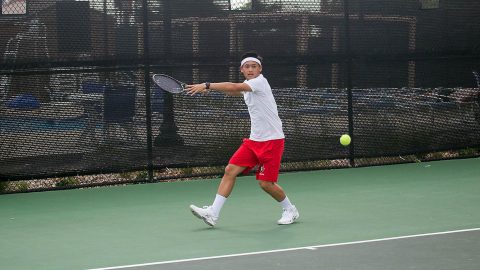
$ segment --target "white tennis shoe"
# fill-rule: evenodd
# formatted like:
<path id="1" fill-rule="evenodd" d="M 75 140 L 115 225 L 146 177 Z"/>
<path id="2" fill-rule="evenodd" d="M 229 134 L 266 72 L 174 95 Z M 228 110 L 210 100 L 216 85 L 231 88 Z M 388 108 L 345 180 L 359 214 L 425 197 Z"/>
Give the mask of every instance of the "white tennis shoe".
<path id="1" fill-rule="evenodd" d="M 279 219 L 277 223 L 280 225 L 286 225 L 291 224 L 295 222 L 295 220 L 299 218 L 299 213 L 295 206 L 292 206 L 292 207 L 285 209 L 283 209 L 282 217 Z"/>
<path id="2" fill-rule="evenodd" d="M 200 208 L 194 205 L 190 205 L 190 207 L 192 214 L 196 216 L 197 218 L 201 219 L 208 225 L 213 227 L 216 223 L 218 219 L 213 213 L 211 206 L 205 206 L 202 208 Z"/>

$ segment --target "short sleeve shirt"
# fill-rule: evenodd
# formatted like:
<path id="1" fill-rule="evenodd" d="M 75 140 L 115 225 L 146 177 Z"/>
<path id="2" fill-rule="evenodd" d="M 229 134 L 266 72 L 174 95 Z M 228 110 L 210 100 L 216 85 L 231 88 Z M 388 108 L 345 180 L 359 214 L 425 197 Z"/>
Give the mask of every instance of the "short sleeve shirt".
<path id="1" fill-rule="evenodd" d="M 243 92 L 244 99 L 249 111 L 251 122 L 251 127 L 250 140 L 257 141 L 265 141 L 278 139 L 282 139 L 285 137 L 283 132 L 281 120 L 278 115 L 277 105 L 273 96 L 271 88 L 266 78 L 261 73 L 259 76 L 253 79 L 244 81 L 244 83 L 248 84 L 253 91 Z"/>

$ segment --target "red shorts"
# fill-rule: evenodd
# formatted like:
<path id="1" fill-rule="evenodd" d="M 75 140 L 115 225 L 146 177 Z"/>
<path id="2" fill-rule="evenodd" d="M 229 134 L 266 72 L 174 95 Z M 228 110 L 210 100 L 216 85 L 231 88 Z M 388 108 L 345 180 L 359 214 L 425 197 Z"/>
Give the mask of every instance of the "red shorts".
<path id="1" fill-rule="evenodd" d="M 238 166 L 247 167 L 242 173 L 246 174 L 253 168 L 259 164 L 256 174 L 256 179 L 271 182 L 277 182 L 280 168 L 280 165 L 284 149 L 284 139 L 279 139 L 261 142 L 253 141 L 249 139 L 243 139 L 243 143 L 230 159 L 229 164 L 233 164 Z"/>

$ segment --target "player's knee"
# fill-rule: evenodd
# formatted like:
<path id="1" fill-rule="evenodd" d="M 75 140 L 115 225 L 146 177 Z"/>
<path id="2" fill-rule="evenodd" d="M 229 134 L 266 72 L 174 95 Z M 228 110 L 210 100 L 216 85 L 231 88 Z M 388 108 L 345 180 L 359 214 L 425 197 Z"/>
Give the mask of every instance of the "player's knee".
<path id="1" fill-rule="evenodd" d="M 236 168 L 230 164 L 225 167 L 225 172 L 224 170 L 225 175 L 235 177 L 233 176 L 237 176 L 238 173 Z"/>
<path id="2" fill-rule="evenodd" d="M 274 184 L 275 183 L 271 182 L 259 180 L 258 182 L 260 187 L 265 191 L 268 191 L 272 189 Z"/>

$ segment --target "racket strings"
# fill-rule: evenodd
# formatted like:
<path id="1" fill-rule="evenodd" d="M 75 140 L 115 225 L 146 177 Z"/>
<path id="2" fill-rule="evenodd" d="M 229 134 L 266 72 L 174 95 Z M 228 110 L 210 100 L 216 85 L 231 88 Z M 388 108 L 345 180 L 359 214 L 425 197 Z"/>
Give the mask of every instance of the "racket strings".
<path id="1" fill-rule="evenodd" d="M 186 84 L 178 82 L 172 78 L 161 75 L 154 75 L 153 78 L 154 82 L 162 89 L 166 91 L 174 93 L 178 93 L 185 92 L 185 88 Z"/>

